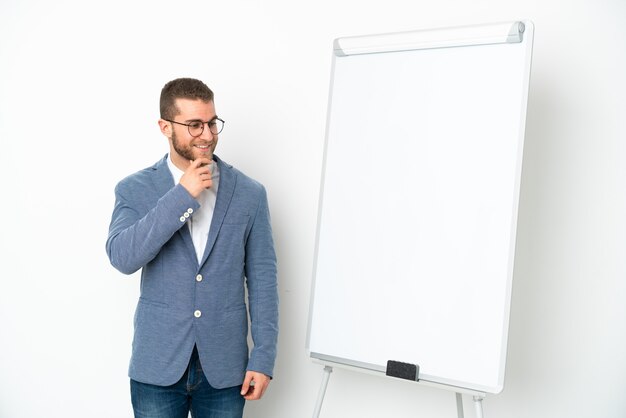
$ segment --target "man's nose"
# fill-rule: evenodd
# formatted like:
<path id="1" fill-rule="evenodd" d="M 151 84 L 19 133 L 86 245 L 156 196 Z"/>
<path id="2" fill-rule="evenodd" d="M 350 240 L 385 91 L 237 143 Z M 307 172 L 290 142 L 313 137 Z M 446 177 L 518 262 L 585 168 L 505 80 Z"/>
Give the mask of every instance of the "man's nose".
<path id="1" fill-rule="evenodd" d="M 203 126 L 203 130 L 201 136 L 199 136 L 203 139 L 212 140 L 214 136 L 214 135 L 211 131 L 208 123 L 205 123 Z"/>

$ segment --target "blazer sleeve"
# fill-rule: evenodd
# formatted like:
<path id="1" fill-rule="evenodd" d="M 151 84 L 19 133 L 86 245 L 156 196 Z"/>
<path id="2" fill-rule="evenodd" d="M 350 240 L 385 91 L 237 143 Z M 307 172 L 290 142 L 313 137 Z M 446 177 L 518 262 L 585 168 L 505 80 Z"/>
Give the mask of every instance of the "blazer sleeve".
<path id="1" fill-rule="evenodd" d="M 277 280 L 277 263 L 272 235 L 266 191 L 262 188 L 259 204 L 246 245 L 245 271 L 247 282 L 253 347 L 248 364 L 247 369 L 263 373 L 272 377 L 275 359 L 278 333 L 278 303 Z"/>
<path id="2" fill-rule="evenodd" d="M 198 209 L 200 205 L 187 191 L 179 183 L 152 204 L 144 197 L 154 192 L 134 184 L 122 181 L 115 189 L 115 196 L 116 200 L 112 216 L 106 248 L 111 264 L 122 273 L 131 274 L 143 267 L 156 257 L 160 250 L 181 227 L 186 224 L 192 212 Z"/>

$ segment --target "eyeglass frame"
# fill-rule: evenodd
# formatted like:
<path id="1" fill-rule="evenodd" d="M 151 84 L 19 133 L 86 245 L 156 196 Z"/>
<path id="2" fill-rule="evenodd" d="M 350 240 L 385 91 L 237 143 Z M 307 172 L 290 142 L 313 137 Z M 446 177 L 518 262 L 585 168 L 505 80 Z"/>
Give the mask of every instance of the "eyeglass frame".
<path id="1" fill-rule="evenodd" d="M 225 121 L 218 117 L 216 117 L 206 122 L 199 120 L 195 120 L 191 122 L 201 122 L 201 127 L 202 129 L 199 135 L 193 135 L 190 130 L 191 128 L 191 123 L 187 124 L 167 119 L 162 120 L 180 125 L 187 126 L 188 128 L 188 132 L 192 137 L 196 138 L 200 136 L 204 133 L 204 127 L 205 123 L 209 128 L 209 132 L 213 135 L 217 135 L 223 131 L 225 125 Z M 215 121 L 218 120 L 222 122 L 222 129 L 216 133 L 211 130 L 210 123 Z"/>

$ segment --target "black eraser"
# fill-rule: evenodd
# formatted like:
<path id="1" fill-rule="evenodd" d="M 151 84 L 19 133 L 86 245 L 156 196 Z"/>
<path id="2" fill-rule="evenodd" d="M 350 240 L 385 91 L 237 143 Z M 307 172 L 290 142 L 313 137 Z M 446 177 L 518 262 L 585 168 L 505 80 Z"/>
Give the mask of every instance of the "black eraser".
<path id="1" fill-rule="evenodd" d="M 417 381 L 419 380 L 419 366 L 415 364 L 406 363 L 397 361 L 390 360 L 387 362 L 386 375 L 388 376 L 400 378 L 408 380 Z"/>

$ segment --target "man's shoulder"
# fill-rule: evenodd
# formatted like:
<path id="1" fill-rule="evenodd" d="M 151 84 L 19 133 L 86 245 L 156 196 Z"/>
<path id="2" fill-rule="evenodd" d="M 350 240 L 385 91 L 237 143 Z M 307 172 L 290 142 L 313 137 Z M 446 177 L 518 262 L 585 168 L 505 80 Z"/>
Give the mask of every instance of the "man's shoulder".
<path id="1" fill-rule="evenodd" d="M 264 186 L 260 182 L 249 176 L 237 168 L 215 156 L 216 160 L 220 163 L 220 170 L 228 170 L 233 177 L 236 178 L 236 183 L 238 187 L 244 187 L 259 191 L 264 190 Z"/>

